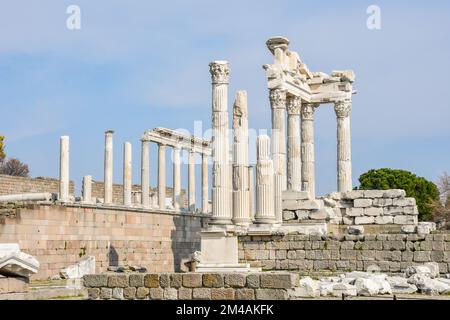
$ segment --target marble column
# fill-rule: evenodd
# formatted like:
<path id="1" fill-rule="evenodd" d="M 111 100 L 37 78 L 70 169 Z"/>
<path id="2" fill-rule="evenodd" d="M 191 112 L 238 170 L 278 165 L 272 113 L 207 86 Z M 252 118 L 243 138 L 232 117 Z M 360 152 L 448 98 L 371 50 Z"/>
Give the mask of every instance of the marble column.
<path id="1" fill-rule="evenodd" d="M 126 142 L 124 143 L 123 158 L 123 204 L 126 206 L 131 206 L 132 183 L 132 153 L 131 144 L 130 142 Z"/>
<path id="2" fill-rule="evenodd" d="M 166 172 L 165 149 L 165 145 L 161 144 L 158 144 L 158 201 L 159 209 L 163 210 L 166 209 Z"/>
<path id="3" fill-rule="evenodd" d="M 229 159 L 228 124 L 228 105 L 227 100 L 229 80 L 229 73 L 230 71 L 228 62 L 224 61 L 215 61 L 209 64 L 212 81 L 212 153 L 213 168 L 212 197 L 212 215 L 210 224 L 231 224 L 232 215 L 231 178 L 231 167 Z"/>
<path id="4" fill-rule="evenodd" d="M 302 190 L 309 192 L 309 197 L 313 200 L 315 197 L 315 175 L 314 142 L 314 136 L 313 117 L 315 109 L 318 105 L 310 103 L 304 103 L 301 107 L 301 168 Z"/>
<path id="5" fill-rule="evenodd" d="M 270 138 L 266 135 L 262 135 L 257 137 L 257 155 L 256 178 L 256 204 L 255 223 L 275 223 L 276 221 L 274 206 L 274 173 L 273 162 L 270 158 Z"/>
<path id="6" fill-rule="evenodd" d="M 175 146 L 173 149 L 173 204 L 174 210 L 179 211 L 181 206 L 181 173 L 180 164 L 181 162 L 180 157 L 180 153 L 181 151 L 179 147 Z"/>
<path id="7" fill-rule="evenodd" d="M 278 174 L 274 174 L 274 178 L 273 176 L 274 182 L 274 212 L 276 223 L 282 223 L 283 218 L 282 215 L 283 208 L 282 205 L 283 180 L 282 176 Z"/>
<path id="8" fill-rule="evenodd" d="M 69 136 L 60 136 L 60 153 L 59 188 L 59 201 L 65 202 L 69 200 L 69 188 L 70 184 L 69 177 Z"/>
<path id="9" fill-rule="evenodd" d="M 208 213 L 209 207 L 209 200 L 208 191 L 209 193 L 208 186 L 208 157 L 206 154 L 202 154 L 202 174 L 201 178 L 202 190 L 202 213 Z"/>
<path id="10" fill-rule="evenodd" d="M 233 223 L 239 225 L 247 225 L 251 223 L 249 199 L 250 201 L 248 174 L 248 146 L 249 142 L 248 131 L 248 118 L 247 95 L 247 91 L 239 91 L 238 90 L 233 108 L 233 174 L 232 178 L 233 190 Z"/>
<path id="11" fill-rule="evenodd" d="M 352 177 L 351 154 L 351 144 L 350 123 L 351 101 L 339 101 L 335 103 L 335 111 L 337 118 L 337 184 L 339 193 L 352 190 Z"/>
<path id="12" fill-rule="evenodd" d="M 196 199 L 195 190 L 196 185 L 195 180 L 195 153 L 191 150 L 189 150 L 188 163 L 188 205 L 189 211 L 195 212 L 195 197 Z"/>
<path id="13" fill-rule="evenodd" d="M 150 206 L 149 187 L 150 187 L 149 166 L 149 143 L 148 141 L 140 140 L 142 141 L 141 148 L 141 202 L 142 206 L 146 208 Z"/>
<path id="14" fill-rule="evenodd" d="M 255 215 L 255 206 L 254 202 L 255 196 L 255 192 L 254 173 L 254 168 L 253 166 L 249 166 L 248 168 L 249 184 L 249 203 L 250 219 L 253 220 Z"/>
<path id="15" fill-rule="evenodd" d="M 87 175 L 83 177 L 82 184 L 82 201 L 85 203 L 91 203 L 92 201 L 92 177 L 91 175 Z"/>
<path id="16" fill-rule="evenodd" d="M 287 152 L 288 156 L 287 163 L 287 190 L 301 191 L 301 150 L 300 127 L 300 118 L 301 98 L 296 96 L 290 97 L 287 102 L 288 122 L 288 135 Z"/>
<path id="17" fill-rule="evenodd" d="M 107 130 L 105 133 L 105 139 L 104 162 L 104 204 L 111 204 L 113 201 L 113 136 L 114 130 Z"/>
<path id="18" fill-rule="evenodd" d="M 281 175 L 282 177 L 283 190 L 287 189 L 286 168 L 286 98 L 286 91 L 279 89 L 270 90 L 269 95 L 272 113 L 272 156 L 275 174 Z"/>

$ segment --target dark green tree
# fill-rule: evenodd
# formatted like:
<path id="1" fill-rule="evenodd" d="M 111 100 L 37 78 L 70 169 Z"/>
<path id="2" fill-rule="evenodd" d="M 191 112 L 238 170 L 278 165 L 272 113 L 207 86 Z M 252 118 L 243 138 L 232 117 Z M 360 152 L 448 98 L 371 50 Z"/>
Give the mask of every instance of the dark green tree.
<path id="1" fill-rule="evenodd" d="M 0 164 L 6 156 L 6 155 L 4 151 L 4 136 L 0 136 Z"/>
<path id="2" fill-rule="evenodd" d="M 407 197 L 415 197 L 419 212 L 419 220 L 424 221 L 431 220 L 433 211 L 431 203 L 439 199 L 439 192 L 438 187 L 434 183 L 416 175 L 408 171 L 396 169 L 384 168 L 379 169 L 373 169 L 363 174 L 359 178 L 360 185 L 358 189 L 379 189 L 383 190 L 390 189 L 405 189 Z"/>

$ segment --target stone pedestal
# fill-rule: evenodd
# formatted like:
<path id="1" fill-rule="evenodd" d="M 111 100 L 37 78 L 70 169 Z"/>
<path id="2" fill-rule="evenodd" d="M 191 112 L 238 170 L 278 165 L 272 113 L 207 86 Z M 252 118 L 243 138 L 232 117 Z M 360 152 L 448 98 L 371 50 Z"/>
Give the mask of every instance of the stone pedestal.
<path id="1" fill-rule="evenodd" d="M 351 101 L 340 101 L 335 104 L 335 110 L 337 118 L 337 169 L 338 175 L 337 179 L 338 191 L 341 192 L 352 191 L 352 178 L 351 155 L 351 146 L 350 123 Z"/>

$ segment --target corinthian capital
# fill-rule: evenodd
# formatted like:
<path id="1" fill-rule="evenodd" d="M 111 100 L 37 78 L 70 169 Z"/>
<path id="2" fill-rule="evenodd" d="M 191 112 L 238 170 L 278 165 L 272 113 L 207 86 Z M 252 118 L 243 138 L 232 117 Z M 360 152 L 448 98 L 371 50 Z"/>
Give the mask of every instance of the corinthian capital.
<path id="1" fill-rule="evenodd" d="M 344 100 L 346 101 L 340 101 L 336 102 L 334 107 L 336 115 L 339 118 L 344 118 L 349 116 L 352 108 L 351 101 Z"/>
<path id="2" fill-rule="evenodd" d="M 315 109 L 316 108 L 318 107 L 318 104 L 312 103 L 305 103 L 301 105 L 301 116 L 303 120 L 313 120 L 313 117 Z"/>
<path id="3" fill-rule="evenodd" d="M 286 91 L 281 89 L 271 89 L 270 92 L 269 97 L 272 109 L 273 108 L 286 108 Z"/>
<path id="4" fill-rule="evenodd" d="M 298 115 L 300 114 L 301 104 L 301 98 L 297 96 L 291 96 L 287 101 L 287 110 L 288 114 Z"/>
<path id="5" fill-rule="evenodd" d="M 228 84 L 229 82 L 229 75 L 230 71 L 229 64 L 227 61 L 214 61 L 209 64 L 212 81 L 213 84 Z"/>

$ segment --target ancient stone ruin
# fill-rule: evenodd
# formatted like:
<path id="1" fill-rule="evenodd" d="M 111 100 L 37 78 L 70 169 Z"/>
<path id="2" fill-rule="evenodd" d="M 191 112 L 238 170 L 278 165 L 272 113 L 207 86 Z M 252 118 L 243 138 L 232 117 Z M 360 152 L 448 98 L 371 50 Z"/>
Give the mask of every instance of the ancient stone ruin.
<path id="1" fill-rule="evenodd" d="M 36 255 L 44 267 L 38 277 L 51 277 L 60 273 L 68 277 L 83 278 L 90 299 L 296 299 L 305 297 L 373 295 L 415 293 L 441 294 L 450 292 L 450 281 L 444 275 L 450 271 L 450 234 L 437 231 L 432 222 L 419 222 L 415 199 L 407 197 L 404 190 L 353 190 L 352 179 L 350 119 L 355 74 L 350 70 L 334 70 L 330 74 L 310 71 L 298 53 L 289 49 L 289 40 L 283 37 L 272 37 L 266 43 L 275 60 L 265 66 L 272 119 L 271 135 L 258 135 L 256 150 L 249 150 L 248 108 L 246 91 L 237 91 L 231 111 L 227 100 L 231 65 L 226 61 L 213 61 L 209 65 L 212 83 L 212 140 L 160 127 L 144 131 L 141 140 L 141 179 L 139 187 L 132 184 L 131 143 L 123 144 L 123 183 L 119 186 L 113 185 L 113 130 L 105 131 L 104 182 L 94 182 L 89 174 L 82 179 L 82 197 L 75 197 L 69 173 L 69 137 L 63 135 L 60 140 L 60 166 L 58 191 L 0 195 L 1 203 L 19 203 L 18 207 L 5 207 L 0 229 L 0 242 L 17 242 L 25 244 L 30 253 Z M 337 190 L 324 196 L 316 197 L 314 138 L 314 111 L 323 104 L 333 104 L 336 115 L 337 141 Z M 149 142 L 158 144 L 157 188 L 150 187 Z M 188 153 L 188 179 L 187 202 L 181 187 L 181 152 Z M 201 156 L 201 204 L 196 204 L 195 153 Z M 166 183 L 166 146 L 172 149 L 173 181 L 171 190 Z M 19 230 L 28 230 L 41 244 L 44 254 L 23 238 Z M 44 231 L 37 235 L 22 225 L 31 220 Z M 49 220 L 62 225 L 58 232 L 40 222 Z M 257 152 L 256 168 L 249 164 L 249 152 Z M 212 163 L 211 188 L 208 179 L 208 161 Z M 313 274 L 323 276 L 319 281 L 305 276 Z M 57 271 L 46 258 L 59 262 Z M 118 274 L 118 270 L 148 271 Z"/>

